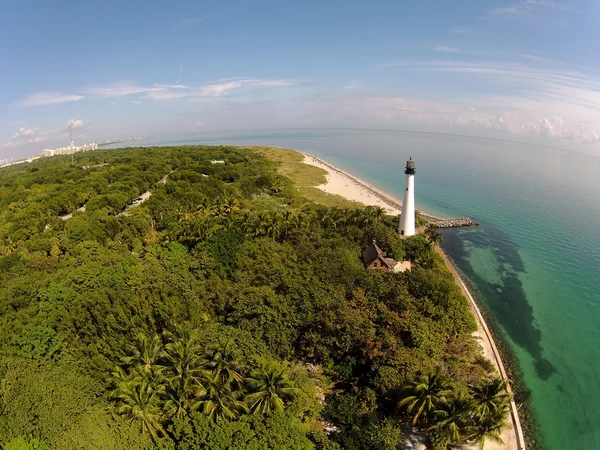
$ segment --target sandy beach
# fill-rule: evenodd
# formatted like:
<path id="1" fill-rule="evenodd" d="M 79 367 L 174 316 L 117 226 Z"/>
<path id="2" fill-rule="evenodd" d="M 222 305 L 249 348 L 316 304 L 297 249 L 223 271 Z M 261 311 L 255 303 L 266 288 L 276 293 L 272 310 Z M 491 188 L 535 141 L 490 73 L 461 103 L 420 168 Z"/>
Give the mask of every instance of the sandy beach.
<path id="1" fill-rule="evenodd" d="M 326 183 L 316 187 L 330 194 L 334 194 L 342 196 L 350 200 L 359 202 L 369 206 L 380 206 L 389 214 L 395 215 L 400 214 L 401 208 L 401 200 L 397 199 L 386 193 L 377 189 L 360 179 L 339 169 L 323 160 L 314 156 L 301 152 L 304 156 L 304 163 L 318 167 L 328 172 Z"/>
<path id="2" fill-rule="evenodd" d="M 300 152 L 304 155 L 304 163 L 322 168 L 328 172 L 327 183 L 316 187 L 326 192 L 342 196 L 350 200 L 360 202 L 366 205 L 380 206 L 390 214 L 400 214 L 401 208 L 401 201 L 385 192 L 375 188 L 357 177 L 339 169 L 327 162 L 310 154 Z M 472 295 L 449 259 L 441 249 L 437 249 L 448 267 L 465 296 L 469 301 L 472 312 L 477 322 L 478 329 L 474 334 L 480 341 L 483 353 L 493 364 L 502 379 L 507 380 L 506 372 L 492 335 Z M 486 442 L 484 450 L 525 450 L 525 443 L 519 419 L 515 402 L 511 400 L 510 407 L 510 415 L 505 428 L 501 436 L 505 444 L 498 444 L 491 442 Z M 419 444 L 415 442 L 409 448 L 419 449 Z M 464 445 L 463 450 L 472 449 Z"/>

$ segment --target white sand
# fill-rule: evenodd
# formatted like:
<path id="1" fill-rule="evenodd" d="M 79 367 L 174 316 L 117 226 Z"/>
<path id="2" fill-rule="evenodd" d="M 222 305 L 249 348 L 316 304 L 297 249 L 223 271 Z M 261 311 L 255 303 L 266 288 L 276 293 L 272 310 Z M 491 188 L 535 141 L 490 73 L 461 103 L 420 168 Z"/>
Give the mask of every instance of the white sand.
<path id="1" fill-rule="evenodd" d="M 385 192 L 373 187 L 366 182 L 310 154 L 302 153 L 305 157 L 303 162 L 323 169 L 328 172 L 327 183 L 316 187 L 326 192 L 342 196 L 350 200 L 360 202 L 366 205 L 380 206 L 390 214 L 399 214 L 401 209 L 401 202 Z M 478 329 L 474 334 L 479 339 L 484 356 L 492 362 L 502 379 L 506 379 L 507 377 L 504 367 L 492 336 L 471 294 L 445 254 L 439 250 L 464 294 L 470 302 L 471 309 L 477 321 Z M 508 418 L 506 427 L 501 435 L 504 444 L 499 444 L 487 441 L 483 450 L 525 450 L 524 440 L 515 402 L 511 401 L 511 413 Z M 416 440 L 415 445 L 408 448 L 422 448 L 423 443 Z M 471 450 L 479 447 L 462 446 L 464 450 Z"/>
<path id="2" fill-rule="evenodd" d="M 335 167 L 314 156 L 303 153 L 305 157 L 303 163 L 318 167 L 328 172 L 326 176 L 327 182 L 324 184 L 316 187 L 330 194 L 334 194 L 342 196 L 349 200 L 359 202 L 369 206 L 380 206 L 389 214 L 395 215 L 400 214 L 401 202 L 388 194 L 373 187 L 366 182 Z"/>

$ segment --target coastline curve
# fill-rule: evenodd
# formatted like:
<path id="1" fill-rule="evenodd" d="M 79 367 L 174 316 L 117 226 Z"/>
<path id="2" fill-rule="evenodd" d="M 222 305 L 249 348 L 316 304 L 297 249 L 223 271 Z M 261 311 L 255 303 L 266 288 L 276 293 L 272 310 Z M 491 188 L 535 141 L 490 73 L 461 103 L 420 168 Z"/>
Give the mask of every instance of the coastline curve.
<path id="1" fill-rule="evenodd" d="M 484 354 L 495 366 L 502 380 L 507 382 L 507 392 L 512 395 L 512 390 L 508 378 L 506 370 L 491 332 L 475 300 L 450 259 L 441 248 L 436 247 L 436 249 L 453 275 L 457 284 L 469 302 L 473 314 L 478 325 L 478 332 L 482 332 L 481 340 L 485 340 L 491 354 L 491 358 L 487 351 L 486 346 L 482 344 Z M 308 153 L 295 150 L 304 156 L 304 164 L 319 166 L 328 172 L 330 176 L 335 175 L 343 177 L 351 181 L 362 190 L 369 192 L 376 199 L 383 202 L 389 207 L 395 211 L 401 210 L 401 202 L 390 194 L 379 189 L 372 187 L 366 182 L 355 176 L 334 166 L 321 158 Z M 512 427 L 515 436 L 516 450 L 526 450 L 525 440 L 515 401 L 512 397 L 509 404 Z M 445 220 L 438 218 L 423 214 L 428 220 Z M 347 197 L 347 192 L 340 191 L 336 194 Z M 327 184 L 316 187 L 326 191 Z M 378 204 L 375 199 L 372 204 Z"/>

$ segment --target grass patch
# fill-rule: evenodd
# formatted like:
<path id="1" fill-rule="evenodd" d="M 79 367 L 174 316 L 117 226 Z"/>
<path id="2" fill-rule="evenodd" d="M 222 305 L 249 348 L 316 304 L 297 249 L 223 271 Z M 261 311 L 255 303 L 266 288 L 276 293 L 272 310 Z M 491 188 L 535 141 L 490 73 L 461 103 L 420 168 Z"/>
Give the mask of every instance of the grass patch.
<path id="1" fill-rule="evenodd" d="M 349 208 L 362 208 L 366 206 L 362 203 L 349 200 L 341 196 L 327 193 L 315 187 L 326 183 L 326 179 L 327 171 L 320 168 L 303 163 L 304 157 L 301 153 L 293 150 L 259 146 L 246 147 L 262 154 L 271 160 L 279 163 L 278 172 L 282 175 L 288 176 L 298 188 L 299 192 L 306 198 L 317 203 L 330 207 Z"/>

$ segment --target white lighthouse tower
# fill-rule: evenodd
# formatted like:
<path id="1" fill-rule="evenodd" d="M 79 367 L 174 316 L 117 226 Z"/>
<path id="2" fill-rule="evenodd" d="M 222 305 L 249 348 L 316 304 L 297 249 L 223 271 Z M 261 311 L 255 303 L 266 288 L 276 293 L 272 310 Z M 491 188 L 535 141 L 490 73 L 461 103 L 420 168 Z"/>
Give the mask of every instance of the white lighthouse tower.
<path id="1" fill-rule="evenodd" d="M 404 194 L 401 214 L 399 228 L 399 234 L 403 236 L 411 236 L 415 235 L 415 211 L 414 188 L 415 162 L 411 158 L 407 161 L 405 170 L 406 178 L 405 190 Z"/>

